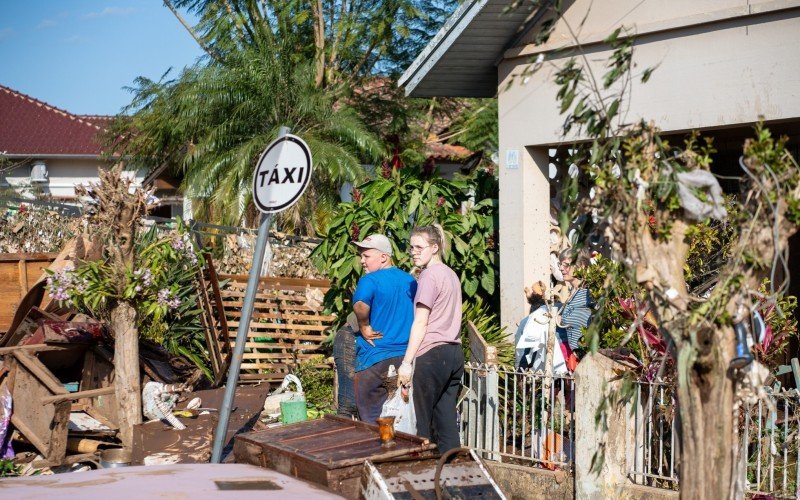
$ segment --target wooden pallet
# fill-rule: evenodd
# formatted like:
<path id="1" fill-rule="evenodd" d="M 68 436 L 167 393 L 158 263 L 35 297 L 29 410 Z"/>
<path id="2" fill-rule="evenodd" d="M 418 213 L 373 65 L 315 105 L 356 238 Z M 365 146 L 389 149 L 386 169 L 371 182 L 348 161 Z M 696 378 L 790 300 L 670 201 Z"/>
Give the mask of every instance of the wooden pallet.
<path id="1" fill-rule="evenodd" d="M 323 353 L 323 345 L 331 331 L 336 316 L 323 314 L 323 306 L 318 300 L 330 287 L 329 281 L 293 278 L 269 277 L 260 279 L 252 317 L 250 322 L 240 375 L 240 380 L 244 382 L 273 381 L 279 380 L 297 368 L 298 364 Z M 236 334 L 239 326 L 247 283 L 247 275 L 219 275 L 220 282 L 227 282 L 220 292 L 232 347 L 235 342 Z"/>

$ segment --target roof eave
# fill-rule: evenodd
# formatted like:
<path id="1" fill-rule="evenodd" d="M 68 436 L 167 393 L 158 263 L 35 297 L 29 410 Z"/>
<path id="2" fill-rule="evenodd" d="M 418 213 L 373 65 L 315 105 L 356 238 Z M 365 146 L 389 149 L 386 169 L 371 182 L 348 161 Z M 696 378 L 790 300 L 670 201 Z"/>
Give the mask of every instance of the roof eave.
<path id="1" fill-rule="evenodd" d="M 439 31 L 401 76 L 398 82 L 399 86 L 405 87 L 405 96 L 420 97 L 413 92 L 431 68 L 437 63 L 486 4 L 489 0 L 471 0 L 461 4 L 445 23 Z"/>

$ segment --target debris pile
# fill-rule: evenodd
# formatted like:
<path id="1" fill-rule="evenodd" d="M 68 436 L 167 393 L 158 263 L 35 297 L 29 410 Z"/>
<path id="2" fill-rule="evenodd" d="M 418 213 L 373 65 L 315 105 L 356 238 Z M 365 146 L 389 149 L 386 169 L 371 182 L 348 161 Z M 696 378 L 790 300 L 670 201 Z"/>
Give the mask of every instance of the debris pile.
<path id="1" fill-rule="evenodd" d="M 43 253 L 59 251 L 64 243 L 74 236 L 78 231 L 79 219 L 66 214 L 62 211 L 46 209 L 29 205 L 23 203 L 13 209 L 2 210 L 5 213 L 0 213 L 0 253 Z"/>
<path id="2" fill-rule="evenodd" d="M 270 235 L 270 249 L 272 253 L 268 275 L 293 278 L 324 279 L 327 277 L 317 269 L 309 257 L 311 253 L 318 243 L 315 239 L 290 236 L 283 233 L 272 231 Z M 242 234 L 238 235 L 228 234 L 225 239 L 223 254 L 219 262 L 220 273 L 238 275 L 243 275 L 248 273 L 252 263 L 252 254 L 255 243 L 255 234 Z"/>
<path id="3" fill-rule="evenodd" d="M 119 431 L 126 424 L 121 416 L 115 389 L 118 378 L 114 356 L 115 335 L 107 324 L 45 298 L 43 279 L 32 287 L 21 301 L 8 331 L 0 334 L 0 456 L 15 462 L 29 472 L 40 470 L 67 470 L 76 463 L 94 468 L 109 463 L 110 450 L 123 450 L 126 463 L 143 464 L 208 462 L 224 389 L 218 388 L 227 371 L 231 352 L 224 320 L 219 321 L 219 287 L 211 258 L 198 277 L 200 307 L 204 312 L 204 323 L 213 376 L 211 381 L 191 360 L 170 353 L 154 342 L 139 339 L 139 375 L 141 382 L 145 422 L 131 426 L 132 446 L 124 450 Z M 239 432 L 252 429 L 258 421 L 268 390 L 268 384 L 236 388 L 236 407 L 231 415 L 228 442 Z M 64 267 L 71 244 L 51 266 L 52 271 Z"/>

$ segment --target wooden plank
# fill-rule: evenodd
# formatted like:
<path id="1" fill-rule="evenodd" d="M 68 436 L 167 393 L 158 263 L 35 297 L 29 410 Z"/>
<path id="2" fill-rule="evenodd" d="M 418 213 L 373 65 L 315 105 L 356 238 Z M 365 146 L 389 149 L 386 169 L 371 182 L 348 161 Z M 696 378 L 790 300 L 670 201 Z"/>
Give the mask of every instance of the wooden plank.
<path id="1" fill-rule="evenodd" d="M 319 331 L 329 330 L 332 327 L 328 325 L 312 325 L 300 324 L 278 323 L 265 323 L 251 322 L 250 327 L 251 331 L 287 330 Z M 239 321 L 231 321 L 229 326 L 238 328 L 239 324 Z"/>
<path id="2" fill-rule="evenodd" d="M 258 360 L 281 359 L 288 359 L 290 360 L 294 358 L 305 359 L 309 359 L 319 355 L 315 353 L 243 353 L 243 360 Z"/>
<path id="3" fill-rule="evenodd" d="M 472 322 L 468 320 L 467 324 L 468 336 L 470 344 L 471 361 L 484 364 L 490 364 L 494 365 L 498 364 L 496 347 L 488 345 Z"/>
<path id="4" fill-rule="evenodd" d="M 286 340 L 309 342 L 319 344 L 324 343 L 328 336 L 323 332 L 308 335 L 283 332 L 269 332 L 253 330 L 248 331 L 247 338 L 252 340 L 252 343 L 260 344 L 263 347 L 276 347 L 272 344 L 280 344 L 279 341 Z M 235 338 L 235 336 L 229 336 L 231 343 Z M 266 336 L 269 340 L 263 340 Z M 289 345 L 295 345 L 294 341 Z"/>
<path id="5" fill-rule="evenodd" d="M 318 288 L 330 288 L 330 280 L 318 279 L 280 277 L 261 277 L 259 280 L 259 287 L 284 289 L 284 290 L 298 287 L 307 288 L 305 287 Z M 248 279 L 248 275 L 241 275 L 219 274 L 219 280 L 228 280 L 232 283 L 239 283 L 246 287 Z"/>
<path id="6" fill-rule="evenodd" d="M 229 329 L 227 322 L 226 313 L 220 294 L 219 280 L 210 253 L 206 254 L 206 267 L 208 274 L 208 280 L 211 286 L 211 291 L 213 303 L 214 319 L 218 322 L 217 326 L 218 330 L 215 334 L 215 350 L 219 360 L 219 371 L 215 377 L 215 385 L 220 385 L 226 376 L 233 356 L 233 347 L 228 345 Z"/>
<path id="7" fill-rule="evenodd" d="M 23 296 L 27 292 L 28 288 L 28 283 L 27 266 L 24 257 L 18 261 L 18 266 L 20 289 L 20 296 Z"/>
<path id="8" fill-rule="evenodd" d="M 19 350 L 30 352 L 61 351 L 69 350 L 73 347 L 66 345 L 34 344 L 25 344 L 27 345 L 4 347 L 0 348 L 0 355 L 10 354 Z"/>
<path id="9" fill-rule="evenodd" d="M 103 388 L 113 387 L 114 379 L 114 367 L 112 362 L 101 348 L 96 347 L 86 353 L 84 363 L 80 385 L 80 391 L 88 391 Z M 114 429 L 119 427 L 118 410 L 116 396 L 114 393 L 90 398 L 84 398 L 79 401 L 87 406 L 87 413 L 108 427 Z"/>
<path id="10" fill-rule="evenodd" d="M 98 396 L 112 394 L 116 391 L 112 385 L 111 387 L 107 387 L 71 393 L 65 394 L 60 394 L 43 398 L 40 402 L 44 405 L 64 401 L 72 401 L 84 398 L 92 398 Z"/>
<path id="11" fill-rule="evenodd" d="M 215 383 L 222 369 L 223 362 L 218 341 L 218 333 L 215 327 L 214 317 L 210 300 L 208 294 L 208 285 L 205 279 L 205 270 L 201 268 L 197 273 L 197 277 L 199 292 L 197 296 L 198 307 L 201 311 L 200 318 L 203 329 Z M 211 259 L 211 255 L 205 255 L 205 259 Z"/>
<path id="12" fill-rule="evenodd" d="M 303 321 L 332 322 L 336 319 L 336 315 L 304 314 L 288 314 L 284 312 L 270 313 L 260 313 L 254 311 L 253 316 L 254 319 L 277 319 L 289 321 Z M 241 310 L 234 309 L 226 312 L 227 314 L 233 318 L 241 318 Z"/>
<path id="13" fill-rule="evenodd" d="M 38 359 L 23 351 L 18 351 L 4 359 L 14 372 L 12 391 L 14 398 L 14 411 L 12 415 L 11 422 L 36 448 L 50 462 L 59 463 L 64 459 L 66 452 L 68 425 L 71 406 L 70 401 L 64 401 L 42 405 L 40 401 L 46 397 L 68 393 L 61 384 Z"/>
<path id="14" fill-rule="evenodd" d="M 21 260 L 43 262 L 52 262 L 58 255 L 58 253 L 0 253 L 0 262 L 17 262 Z"/>

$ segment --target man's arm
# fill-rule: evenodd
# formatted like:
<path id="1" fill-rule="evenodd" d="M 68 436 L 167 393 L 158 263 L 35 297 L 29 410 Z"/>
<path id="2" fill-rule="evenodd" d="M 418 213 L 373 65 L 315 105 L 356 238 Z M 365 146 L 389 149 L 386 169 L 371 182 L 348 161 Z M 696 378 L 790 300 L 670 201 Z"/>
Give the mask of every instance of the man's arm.
<path id="1" fill-rule="evenodd" d="M 372 342 L 376 339 L 382 338 L 382 334 L 373 330 L 370 323 L 370 306 L 361 301 L 358 301 L 352 306 L 357 319 L 360 333 L 365 340 L 372 345 L 376 345 Z"/>

